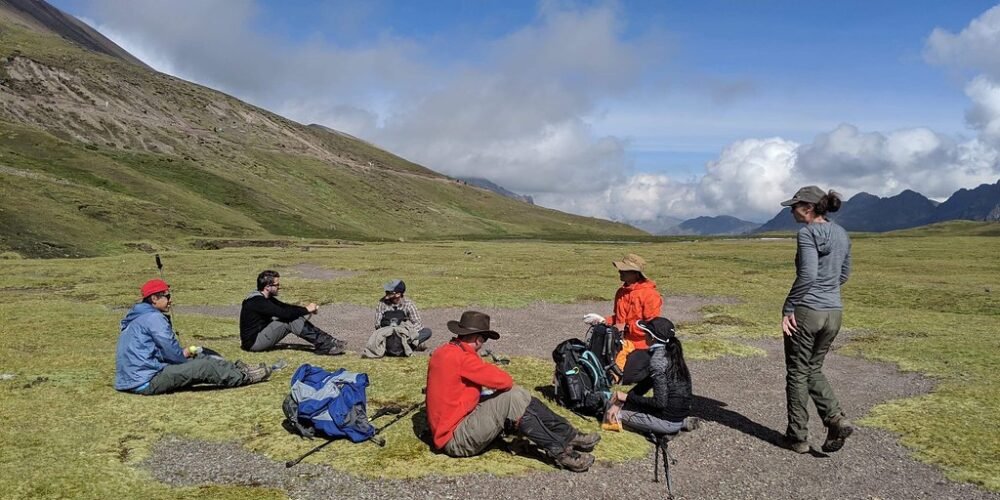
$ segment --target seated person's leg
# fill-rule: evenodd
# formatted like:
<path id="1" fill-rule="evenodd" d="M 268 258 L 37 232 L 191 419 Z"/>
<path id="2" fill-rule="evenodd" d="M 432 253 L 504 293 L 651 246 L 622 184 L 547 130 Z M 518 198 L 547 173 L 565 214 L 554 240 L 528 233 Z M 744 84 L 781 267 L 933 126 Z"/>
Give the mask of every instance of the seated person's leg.
<path id="1" fill-rule="evenodd" d="M 234 363 L 221 359 L 207 357 L 203 358 L 193 359 L 181 364 L 168 365 L 150 380 L 148 388 L 141 393 L 147 395 L 167 393 L 198 384 L 206 384 L 233 387 L 244 385 L 245 375 Z"/>
<path id="2" fill-rule="evenodd" d="M 465 417 L 456 429 L 451 440 L 444 446 L 443 451 L 450 456 L 457 457 L 465 457 L 477 455 L 485 449 L 502 433 L 508 421 L 515 422 L 521 418 L 531 400 L 530 394 L 521 387 L 515 386 L 508 391 L 497 393 L 479 403 L 473 411 Z"/>
<path id="3" fill-rule="evenodd" d="M 335 350 L 342 352 L 344 343 L 336 339 L 331 335 L 316 326 L 302 317 L 288 324 L 290 325 L 291 331 L 300 337 L 314 345 L 316 352 L 322 354 L 328 354 Z"/>
<path id="4" fill-rule="evenodd" d="M 645 413 L 623 409 L 618 413 L 623 426 L 627 429 L 642 434 L 655 434 L 659 435 L 668 434 L 675 434 L 681 431 L 684 426 L 684 422 L 670 422 Z"/>
<path id="5" fill-rule="evenodd" d="M 293 331 L 288 323 L 274 320 L 258 333 L 254 343 L 249 350 L 255 352 L 265 351 L 272 348 L 286 336 Z"/>
<path id="6" fill-rule="evenodd" d="M 432 332 L 430 328 L 424 327 L 419 330 L 418 332 L 417 345 L 421 344 L 425 342 L 431 338 Z"/>

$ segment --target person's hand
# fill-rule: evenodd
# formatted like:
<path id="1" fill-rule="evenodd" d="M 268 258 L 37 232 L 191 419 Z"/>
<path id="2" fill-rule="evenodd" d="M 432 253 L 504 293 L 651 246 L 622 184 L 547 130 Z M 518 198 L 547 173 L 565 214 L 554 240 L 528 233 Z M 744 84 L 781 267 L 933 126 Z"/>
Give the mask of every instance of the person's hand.
<path id="1" fill-rule="evenodd" d="M 619 413 L 621 409 L 621 405 L 613 404 L 608 409 L 605 415 L 604 421 L 608 423 L 615 423 L 620 421 Z"/>
<path id="2" fill-rule="evenodd" d="M 317 314 L 318 312 L 318 308 L 317 304 L 313 303 L 309 303 L 306 307 L 307 311 L 311 314 Z"/>
<path id="3" fill-rule="evenodd" d="M 627 398 L 627 394 L 621 391 L 615 391 L 613 397 L 613 401 L 614 401 L 618 403 L 622 403 L 626 402 Z"/>
<path id="4" fill-rule="evenodd" d="M 589 325 L 596 325 L 605 323 L 604 317 L 598 314 L 594 313 L 587 313 L 583 318 L 583 322 Z"/>
<path id="5" fill-rule="evenodd" d="M 797 332 L 797 325 L 794 313 L 790 313 L 783 316 L 782 321 L 782 330 L 785 336 L 791 337 L 795 333 Z"/>

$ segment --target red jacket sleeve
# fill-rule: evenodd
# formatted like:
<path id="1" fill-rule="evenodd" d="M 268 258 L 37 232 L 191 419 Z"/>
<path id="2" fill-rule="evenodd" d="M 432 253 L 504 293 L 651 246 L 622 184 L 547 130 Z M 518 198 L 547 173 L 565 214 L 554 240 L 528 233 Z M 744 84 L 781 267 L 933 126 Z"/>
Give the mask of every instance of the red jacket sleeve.
<path id="1" fill-rule="evenodd" d="M 468 354 L 462 358 L 461 375 L 462 378 L 474 384 L 501 391 L 509 389 L 513 387 L 513 380 L 511 376 L 496 366 L 486 363 L 475 354 L 466 353 Z"/>

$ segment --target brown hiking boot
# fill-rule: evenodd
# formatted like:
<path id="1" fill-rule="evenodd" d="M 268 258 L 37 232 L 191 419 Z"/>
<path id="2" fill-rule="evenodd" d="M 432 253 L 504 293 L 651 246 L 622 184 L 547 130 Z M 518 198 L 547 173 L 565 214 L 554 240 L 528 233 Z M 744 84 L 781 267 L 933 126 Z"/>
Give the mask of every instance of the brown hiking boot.
<path id="1" fill-rule="evenodd" d="M 578 451 L 588 452 L 592 451 L 601 439 L 600 433 L 593 433 L 585 434 L 577 432 L 576 436 L 570 440 L 569 445 L 572 448 Z"/>
<path id="2" fill-rule="evenodd" d="M 822 450 L 829 453 L 839 451 L 843 446 L 847 437 L 853 433 L 854 429 L 850 421 L 842 413 L 832 418 L 828 424 L 828 432 L 826 440 L 822 446 Z"/>
<path id="3" fill-rule="evenodd" d="M 791 450 L 796 453 L 800 454 L 804 454 L 810 452 L 810 445 L 808 441 L 800 441 L 790 438 L 787 436 L 783 436 L 782 444 L 786 448 Z"/>
<path id="4" fill-rule="evenodd" d="M 593 465 L 595 458 L 588 453 L 573 450 L 572 447 L 567 447 L 564 452 L 555 458 L 555 462 L 558 467 L 574 472 L 585 472 Z"/>
<path id="5" fill-rule="evenodd" d="M 246 364 L 239 361 L 235 365 L 244 373 L 244 385 L 248 385 L 266 381 L 269 377 L 271 373 L 271 369 L 266 364 L 262 363 L 255 366 Z"/>

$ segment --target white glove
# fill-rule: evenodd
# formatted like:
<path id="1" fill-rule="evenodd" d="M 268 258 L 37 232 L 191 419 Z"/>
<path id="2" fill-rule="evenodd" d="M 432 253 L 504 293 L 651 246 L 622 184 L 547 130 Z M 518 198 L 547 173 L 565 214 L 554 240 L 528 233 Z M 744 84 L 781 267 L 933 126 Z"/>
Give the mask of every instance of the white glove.
<path id="1" fill-rule="evenodd" d="M 594 313 L 587 313 L 583 318 L 583 322 L 590 325 L 596 325 L 605 323 L 604 317 L 598 314 Z"/>

